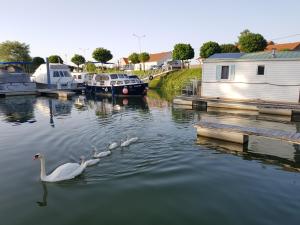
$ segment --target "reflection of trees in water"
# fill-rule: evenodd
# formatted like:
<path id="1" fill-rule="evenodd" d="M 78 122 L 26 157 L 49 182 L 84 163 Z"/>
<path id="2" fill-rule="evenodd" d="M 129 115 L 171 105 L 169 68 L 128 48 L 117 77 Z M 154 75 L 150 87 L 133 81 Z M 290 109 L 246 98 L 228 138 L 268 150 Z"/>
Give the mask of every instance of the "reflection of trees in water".
<path id="1" fill-rule="evenodd" d="M 172 118 L 174 122 L 179 123 L 183 123 L 195 121 L 200 121 L 201 117 L 201 111 L 191 110 L 182 109 L 178 108 L 172 108 Z"/>
<path id="2" fill-rule="evenodd" d="M 33 119 L 34 117 L 34 105 L 36 101 L 36 97 L 34 96 L 18 96 L 14 97 L 10 97 L 6 98 L 0 100 L 0 112 L 4 114 L 6 118 L 4 119 L 9 122 L 14 122 L 23 123 Z"/>

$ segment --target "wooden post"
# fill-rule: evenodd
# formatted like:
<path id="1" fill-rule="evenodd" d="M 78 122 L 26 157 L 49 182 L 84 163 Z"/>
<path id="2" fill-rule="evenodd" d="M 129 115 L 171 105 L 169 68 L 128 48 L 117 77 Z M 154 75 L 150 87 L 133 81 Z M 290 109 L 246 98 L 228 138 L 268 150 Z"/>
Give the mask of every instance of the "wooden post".
<path id="1" fill-rule="evenodd" d="M 51 86 L 50 71 L 49 60 L 47 56 L 46 60 L 46 64 L 47 74 L 47 85 L 50 90 Z"/>

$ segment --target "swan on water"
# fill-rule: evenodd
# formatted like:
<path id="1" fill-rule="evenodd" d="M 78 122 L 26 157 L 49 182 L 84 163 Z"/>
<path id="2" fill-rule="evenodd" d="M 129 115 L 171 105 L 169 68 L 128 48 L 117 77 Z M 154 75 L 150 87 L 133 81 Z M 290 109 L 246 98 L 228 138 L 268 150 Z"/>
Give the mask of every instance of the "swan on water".
<path id="1" fill-rule="evenodd" d="M 112 143 L 108 146 L 109 151 L 110 150 L 112 150 L 118 147 L 119 147 L 119 143 L 115 142 L 114 142 Z"/>
<path id="2" fill-rule="evenodd" d="M 134 142 L 138 141 L 138 137 L 134 137 L 129 139 L 130 143 L 134 143 Z"/>
<path id="3" fill-rule="evenodd" d="M 130 145 L 131 144 L 130 139 L 127 138 L 125 141 L 121 140 L 121 145 L 119 146 L 123 147 L 126 147 Z"/>
<path id="4" fill-rule="evenodd" d="M 127 136 L 127 139 L 123 142 L 121 139 L 121 147 L 125 147 L 128 146 L 133 143 L 137 141 L 138 139 L 138 137 L 128 138 Z"/>
<path id="5" fill-rule="evenodd" d="M 99 163 L 100 159 L 96 158 L 98 159 L 93 159 L 85 160 L 85 157 L 82 156 L 81 159 L 81 165 L 83 165 L 85 163 L 87 167 L 92 166 L 93 166 Z"/>
<path id="6" fill-rule="evenodd" d="M 92 152 L 94 152 L 93 157 L 96 158 L 100 158 L 105 157 L 111 154 L 111 151 L 110 150 L 104 151 L 98 153 L 96 149 Z"/>
<path id="7" fill-rule="evenodd" d="M 80 164 L 78 163 L 66 163 L 56 168 L 51 174 L 47 175 L 46 176 L 45 162 L 45 158 L 41 153 L 37 153 L 39 154 L 34 155 L 34 160 L 35 160 L 39 159 L 41 164 L 41 170 L 40 177 L 42 181 L 49 182 L 55 182 L 72 179 L 79 175 L 84 171 L 87 166 L 88 165 L 84 162 Z"/>

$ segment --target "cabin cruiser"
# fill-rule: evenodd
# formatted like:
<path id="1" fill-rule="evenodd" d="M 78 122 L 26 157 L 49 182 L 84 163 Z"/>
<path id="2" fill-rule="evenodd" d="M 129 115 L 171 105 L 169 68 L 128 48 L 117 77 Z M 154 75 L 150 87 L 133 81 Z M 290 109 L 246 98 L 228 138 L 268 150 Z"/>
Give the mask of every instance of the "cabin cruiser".
<path id="1" fill-rule="evenodd" d="M 31 83 L 30 76 L 26 73 L 24 72 L 20 69 L 14 70 L 16 69 L 10 69 L 15 67 L 10 66 L 8 67 L 2 68 L 0 66 L 0 96 L 4 95 L 18 95 L 22 92 L 22 95 L 29 94 L 35 94 L 36 92 L 36 84 L 32 82 Z M 4 64 L 6 63 L 1 63 Z"/>
<path id="2" fill-rule="evenodd" d="M 89 81 L 86 87 L 86 92 L 89 93 L 104 95 L 127 96 L 142 96 L 147 94 L 148 84 L 141 81 L 138 77 L 134 75 L 120 74 L 94 74 L 93 77 L 91 81 Z"/>
<path id="3" fill-rule="evenodd" d="M 50 63 L 49 66 L 50 82 L 48 85 L 47 69 L 47 65 L 45 64 L 41 64 L 32 75 L 32 81 L 36 82 L 37 86 L 37 88 L 41 88 L 62 89 L 77 89 L 77 84 L 74 79 L 71 75 L 70 70 L 68 66 L 63 64 Z"/>

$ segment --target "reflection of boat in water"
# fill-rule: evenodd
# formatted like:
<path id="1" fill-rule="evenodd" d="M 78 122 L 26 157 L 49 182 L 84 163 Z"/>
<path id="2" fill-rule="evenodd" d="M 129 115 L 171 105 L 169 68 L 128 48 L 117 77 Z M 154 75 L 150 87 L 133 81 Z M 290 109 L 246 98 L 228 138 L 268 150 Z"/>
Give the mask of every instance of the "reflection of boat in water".
<path id="1" fill-rule="evenodd" d="M 9 122 L 19 123 L 30 122 L 34 122 L 34 105 L 36 101 L 36 97 L 34 96 L 14 96 L 16 97 L 11 97 L 0 99 L 0 113 L 1 113 L 5 116 L 5 120 Z"/>
<path id="2" fill-rule="evenodd" d="M 300 146 L 297 144 L 293 144 L 276 140 L 272 140 L 267 138 L 259 137 L 250 137 L 248 147 L 245 145 L 214 139 L 203 137 L 198 137 L 197 144 L 203 145 L 209 148 L 223 152 L 230 153 L 241 156 L 247 160 L 260 160 L 266 163 L 276 164 L 288 169 L 292 169 L 300 171 Z"/>
<path id="3" fill-rule="evenodd" d="M 100 116 L 106 117 L 108 115 L 119 112 L 126 108 L 127 109 L 134 108 L 132 109 L 137 109 L 148 110 L 149 108 L 148 109 L 147 99 L 143 97 L 139 98 L 134 97 L 130 98 L 130 97 L 126 98 L 122 97 L 117 97 L 111 98 L 113 97 L 92 96 L 87 96 L 87 104 L 90 107 L 95 109 L 97 115 Z"/>
<path id="4" fill-rule="evenodd" d="M 43 115 L 51 117 L 50 118 L 50 123 L 54 128 L 54 117 L 61 116 L 67 116 L 71 114 L 72 109 L 73 101 L 68 100 L 64 100 L 51 98 L 38 98 L 36 105 L 36 109 L 40 111 Z"/>

